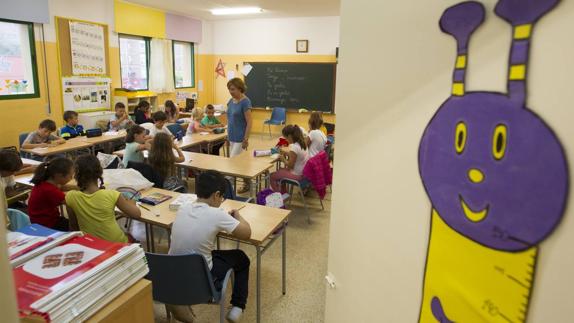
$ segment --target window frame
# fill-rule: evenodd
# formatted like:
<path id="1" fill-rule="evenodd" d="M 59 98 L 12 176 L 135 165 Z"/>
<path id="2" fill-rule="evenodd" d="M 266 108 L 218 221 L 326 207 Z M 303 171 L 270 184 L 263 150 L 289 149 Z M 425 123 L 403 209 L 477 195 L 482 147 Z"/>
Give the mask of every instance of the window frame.
<path id="1" fill-rule="evenodd" d="M 149 37 L 136 35 L 126 34 L 118 34 L 118 45 L 120 60 L 120 84 L 122 89 L 133 91 L 149 91 L 150 67 L 150 52 L 151 54 L 150 46 L 151 38 Z M 146 61 L 146 85 L 145 89 L 128 89 L 124 87 L 123 81 L 122 70 L 121 47 L 121 37 L 136 39 L 140 39 L 145 41 Z"/>
<path id="2" fill-rule="evenodd" d="M 34 92 L 27 94 L 22 94 L 0 95 L 0 100 L 7 100 L 39 98 L 41 97 L 39 86 L 38 68 L 35 41 L 34 24 L 33 22 L 29 22 L 7 19 L 0 18 L 0 22 L 13 23 L 18 24 L 27 25 L 28 31 L 29 42 L 30 50 L 30 56 L 32 68 L 32 76 L 34 84 Z"/>
<path id="3" fill-rule="evenodd" d="M 186 89 L 195 88 L 195 43 L 186 41 L 180 41 L 172 40 L 172 62 L 173 74 L 174 88 L 177 89 Z M 177 84 L 176 80 L 175 59 L 175 44 L 177 43 L 190 44 L 191 48 L 191 86 L 186 86 L 178 87 Z"/>

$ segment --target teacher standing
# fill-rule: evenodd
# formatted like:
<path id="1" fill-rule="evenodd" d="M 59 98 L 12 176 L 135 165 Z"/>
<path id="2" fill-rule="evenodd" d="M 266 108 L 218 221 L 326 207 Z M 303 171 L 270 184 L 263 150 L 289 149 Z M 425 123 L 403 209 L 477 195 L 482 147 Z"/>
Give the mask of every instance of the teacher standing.
<path id="1" fill-rule="evenodd" d="M 238 78 L 233 78 L 227 82 L 227 87 L 232 98 L 228 101 L 227 106 L 228 134 L 228 140 L 230 144 L 229 151 L 230 158 L 231 157 L 238 155 L 243 151 L 247 149 L 249 144 L 248 142 L 252 124 L 251 107 L 252 107 L 250 99 L 245 95 L 246 87 L 242 79 Z"/>

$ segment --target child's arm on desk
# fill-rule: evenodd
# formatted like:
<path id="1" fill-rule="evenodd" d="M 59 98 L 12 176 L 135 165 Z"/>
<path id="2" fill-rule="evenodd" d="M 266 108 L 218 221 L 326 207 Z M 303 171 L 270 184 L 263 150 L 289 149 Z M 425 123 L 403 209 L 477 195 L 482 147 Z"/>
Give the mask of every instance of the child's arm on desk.
<path id="1" fill-rule="evenodd" d="M 245 240 L 250 238 L 251 236 L 251 228 L 249 224 L 239 213 L 239 211 L 235 210 L 231 210 L 229 213 L 230 215 L 239 221 L 238 225 L 232 233 L 233 236 L 239 239 Z"/>

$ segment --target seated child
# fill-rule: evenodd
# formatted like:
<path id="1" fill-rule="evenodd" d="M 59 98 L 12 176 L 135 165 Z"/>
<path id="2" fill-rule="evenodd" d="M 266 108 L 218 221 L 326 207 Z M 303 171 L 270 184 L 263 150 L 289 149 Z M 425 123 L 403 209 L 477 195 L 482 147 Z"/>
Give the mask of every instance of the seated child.
<path id="1" fill-rule="evenodd" d="M 243 219 L 237 210 L 225 211 L 219 208 L 223 201 L 226 187 L 226 180 L 219 172 L 210 170 L 202 173 L 197 177 L 196 192 L 198 199 L 195 203 L 183 205 L 178 211 L 172 227 L 169 254 L 174 255 L 181 255 L 196 253 L 204 256 L 215 280 L 216 288 L 221 289 L 222 282 L 228 269 L 233 268 L 235 277 L 231 299 L 232 307 L 227 316 L 229 322 L 238 322 L 246 305 L 248 290 L 249 269 L 250 261 L 243 251 L 238 249 L 228 250 L 216 250 L 215 240 L 218 233 L 223 231 L 231 234 L 238 239 L 248 239 L 251 235 L 251 229 L 249 223 Z M 167 308 L 176 315 L 180 306 L 171 305 Z"/>
<path id="2" fill-rule="evenodd" d="M 144 162 L 145 159 L 143 153 L 144 150 L 150 150 L 150 140 L 148 140 L 146 134 L 146 130 L 142 127 L 138 125 L 133 125 L 128 131 L 126 137 L 126 147 L 124 153 L 122 164 L 127 167 L 129 161 Z"/>
<path id="3" fill-rule="evenodd" d="M 22 148 L 26 149 L 30 149 L 48 147 L 52 147 L 61 144 L 65 143 L 65 140 L 59 137 L 51 134 L 56 131 L 56 126 L 55 122 L 49 119 L 47 119 L 42 121 L 39 125 L 38 130 L 31 132 L 22 144 Z"/>
<path id="4" fill-rule="evenodd" d="M 175 163 L 180 163 L 185 161 L 185 158 L 181 150 L 174 142 L 171 137 L 163 133 L 158 133 L 153 139 L 151 143 L 151 147 L 149 151 L 148 162 L 156 172 L 160 175 L 163 180 L 171 176 L 175 176 Z M 173 151 L 175 150 L 178 156 L 176 158 Z"/>
<path id="5" fill-rule="evenodd" d="M 150 117 L 151 111 L 150 113 L 151 108 L 150 103 L 146 101 L 140 101 L 136 107 L 134 111 L 135 121 L 138 125 L 145 123 L 153 123 L 153 121 Z"/>
<path id="6" fill-rule="evenodd" d="M 203 126 L 202 126 L 201 122 L 204 116 L 204 112 L 202 108 L 200 107 L 195 107 L 192 112 L 192 121 L 189 125 L 186 132 L 186 135 L 190 135 L 194 133 L 205 132 L 209 132 L 210 134 L 213 130 L 207 127 Z"/>
<path id="7" fill-rule="evenodd" d="M 213 105 L 209 104 L 206 107 L 205 111 L 205 115 L 201 121 L 202 122 L 200 122 L 203 127 L 210 128 L 210 129 L 219 128 L 223 127 L 223 126 L 219 120 L 215 117 L 215 109 Z"/>
<path id="8" fill-rule="evenodd" d="M 308 158 L 307 146 L 300 128 L 296 125 L 288 125 L 283 128 L 282 133 L 283 137 L 290 143 L 288 149 L 281 149 L 280 154 L 280 159 L 285 163 L 286 167 L 278 170 L 270 175 L 271 181 L 271 188 L 278 193 L 280 190 L 280 180 L 285 178 L 298 180 L 302 180 L 302 175 L 304 167 L 309 157 Z"/>
<path id="9" fill-rule="evenodd" d="M 310 158 L 316 155 L 320 152 L 324 150 L 327 143 L 327 138 L 325 134 L 320 130 L 323 125 L 323 121 L 320 112 L 312 112 L 308 122 L 310 130 L 306 141 L 308 148 Z"/>
<path id="10" fill-rule="evenodd" d="M 165 112 L 167 116 L 167 123 L 178 123 L 179 117 L 179 110 L 175 104 L 172 100 L 168 100 L 164 102 Z"/>
<path id="11" fill-rule="evenodd" d="M 32 223 L 36 223 L 60 231 L 69 231 L 69 224 L 68 219 L 60 215 L 59 206 L 65 203 L 65 194 L 63 191 L 69 190 L 71 187 L 67 185 L 73 177 L 73 162 L 67 158 L 56 158 L 39 165 L 36 170 L 34 176 L 31 181 L 34 185 L 28 203 L 28 214 Z"/>
<path id="12" fill-rule="evenodd" d="M 113 242 L 121 242 L 126 243 L 133 239 L 129 238 L 121 229 L 116 220 L 115 208 L 117 207 L 124 214 L 129 217 L 138 219 L 142 214 L 135 202 L 127 199 L 119 192 L 114 190 L 108 190 L 103 187 L 103 171 L 99 161 L 94 155 L 83 155 L 77 158 L 75 165 L 75 178 L 80 191 L 71 191 L 67 193 L 65 198 L 70 222 L 70 227 L 73 231 L 78 229 L 82 231 L 102 239 Z"/>
<path id="13" fill-rule="evenodd" d="M 78 113 L 74 111 L 65 111 L 63 117 L 66 123 L 66 125 L 60 129 L 60 136 L 65 139 L 70 139 L 79 136 L 85 135 L 83 126 L 78 124 Z"/>
<path id="14" fill-rule="evenodd" d="M 14 175 L 30 173 L 34 172 L 36 166 L 30 165 L 24 165 L 19 155 L 16 151 L 8 149 L 0 149 L 0 183 L 2 188 L 4 186 L 6 198 L 12 197 L 18 194 L 22 191 L 15 181 Z"/>
<path id="15" fill-rule="evenodd" d="M 126 107 L 122 102 L 118 102 L 115 106 L 115 114 L 110 119 L 109 131 L 115 131 L 126 130 L 135 123 L 130 119 L 129 115 L 126 111 Z"/>
<path id="16" fill-rule="evenodd" d="M 205 111 L 205 115 L 201 121 L 201 125 L 209 129 L 213 129 L 220 128 L 224 127 L 218 119 L 214 116 L 215 112 L 215 109 L 213 105 L 209 104 L 208 104 Z M 207 153 L 214 155 L 219 155 L 219 152 L 224 143 L 220 143 L 220 144 L 213 145 L 210 152 Z"/>
<path id="17" fill-rule="evenodd" d="M 152 116 L 154 122 L 154 126 L 150 130 L 149 136 L 152 137 L 159 133 L 164 133 L 170 136 L 173 136 L 171 132 L 165 125 L 167 122 L 167 117 L 166 113 L 162 111 L 157 111 L 159 112 L 155 112 Z"/>

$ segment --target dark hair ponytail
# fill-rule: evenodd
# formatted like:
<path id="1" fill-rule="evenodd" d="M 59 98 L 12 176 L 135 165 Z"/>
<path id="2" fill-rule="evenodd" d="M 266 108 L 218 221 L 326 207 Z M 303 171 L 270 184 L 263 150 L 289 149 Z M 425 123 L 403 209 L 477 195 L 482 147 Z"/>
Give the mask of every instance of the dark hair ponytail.
<path id="1" fill-rule="evenodd" d="M 287 138 L 290 135 L 293 141 L 294 142 L 299 144 L 303 150 L 306 150 L 307 148 L 306 142 L 305 142 L 303 134 L 299 126 L 295 125 L 288 125 L 283 128 L 282 133 L 283 137 Z"/>
<path id="2" fill-rule="evenodd" d="M 126 143 L 131 143 L 135 141 L 135 135 L 140 134 L 145 132 L 145 128 L 142 127 L 138 125 L 133 125 L 128 131 L 126 137 Z"/>
<path id="3" fill-rule="evenodd" d="M 100 188 L 103 188 L 103 170 L 98 159 L 92 155 L 81 155 L 76 159 L 75 170 L 75 177 L 78 186 L 81 190 L 85 190 L 92 182 L 96 182 Z"/>
<path id="4" fill-rule="evenodd" d="M 73 163 L 70 159 L 59 157 L 45 162 L 39 165 L 36 169 L 33 177 L 31 181 L 34 185 L 37 185 L 48 180 L 52 178 L 56 175 L 66 175 L 70 172 L 73 167 Z"/>

